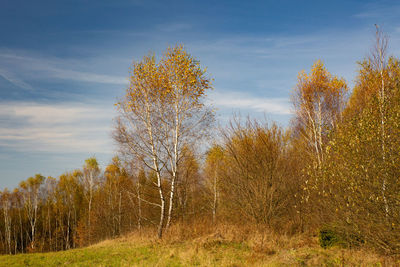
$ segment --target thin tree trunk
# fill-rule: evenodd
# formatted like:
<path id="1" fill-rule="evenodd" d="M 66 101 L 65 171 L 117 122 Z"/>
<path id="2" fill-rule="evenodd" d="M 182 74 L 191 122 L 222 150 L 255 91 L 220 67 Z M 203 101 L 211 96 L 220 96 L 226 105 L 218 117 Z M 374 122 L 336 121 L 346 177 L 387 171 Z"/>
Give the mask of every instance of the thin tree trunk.
<path id="1" fill-rule="evenodd" d="M 21 209 L 18 209 L 19 217 L 20 227 L 20 231 L 21 247 L 21 253 L 25 252 L 24 251 L 23 232 L 22 222 Z"/>
<path id="2" fill-rule="evenodd" d="M 173 208 L 175 186 L 176 176 L 175 176 L 176 174 L 175 173 L 172 179 L 171 184 L 170 198 L 169 203 L 168 216 L 166 225 L 166 229 L 168 229 L 170 225 L 171 221 L 172 214 Z"/>
<path id="3" fill-rule="evenodd" d="M 17 254 L 17 247 L 18 243 L 17 245 L 18 240 L 16 232 L 16 227 L 18 226 L 14 225 L 13 230 L 14 247 L 14 254 Z"/>
<path id="4" fill-rule="evenodd" d="M 71 217 L 70 213 L 71 214 L 70 210 L 68 210 L 67 228 L 66 239 L 66 244 L 65 248 L 68 249 L 70 248 L 70 215 Z"/>
<path id="5" fill-rule="evenodd" d="M 50 205 L 48 202 L 47 218 L 48 216 L 47 224 L 48 222 L 48 227 L 49 243 L 49 250 L 52 250 L 52 239 L 51 224 L 50 209 Z"/>
<path id="6" fill-rule="evenodd" d="M 174 145 L 173 158 L 171 158 L 172 181 L 171 182 L 170 197 L 169 204 L 168 217 L 166 225 L 166 229 L 168 229 L 170 225 L 171 221 L 174 202 L 175 185 L 177 177 L 177 173 L 178 147 L 178 137 L 180 128 L 179 127 L 179 115 L 178 104 L 178 100 L 176 100 L 175 107 L 175 128 L 174 141 Z M 177 91 L 176 94 L 178 94 Z"/>
<path id="7" fill-rule="evenodd" d="M 214 173 L 214 192 L 213 209 L 213 216 L 212 218 L 213 224 L 216 224 L 217 208 L 217 200 L 218 202 L 217 196 L 218 198 L 217 192 L 218 194 L 217 187 L 217 168 L 215 168 Z"/>
<path id="8" fill-rule="evenodd" d="M 140 232 L 142 225 L 142 221 L 141 223 L 142 216 L 141 201 L 140 188 L 141 190 L 140 181 L 137 182 L 137 188 L 136 186 L 137 191 L 138 205 L 138 229 Z"/>
<path id="9" fill-rule="evenodd" d="M 11 229 L 9 212 L 9 203 L 8 199 L 3 201 L 3 211 L 5 227 L 5 239 L 7 243 L 8 249 L 8 253 L 11 254 Z M 7 250 L 6 251 L 7 253 Z"/>
<path id="10" fill-rule="evenodd" d="M 121 216 L 122 216 L 121 212 L 121 208 L 122 194 L 120 190 L 119 195 L 119 201 L 118 216 L 118 235 L 122 234 L 121 233 Z"/>
<path id="11" fill-rule="evenodd" d="M 377 55 L 374 56 L 378 62 L 375 62 L 379 70 L 381 81 L 381 85 L 379 97 L 381 126 L 381 140 L 382 162 L 384 170 L 383 169 L 382 190 L 382 196 L 384 201 L 385 209 L 385 214 L 387 218 L 389 213 L 389 209 L 388 202 L 386 196 L 386 181 L 387 177 L 386 158 L 386 129 L 385 124 L 386 120 L 385 116 L 386 111 L 386 107 L 385 82 L 384 78 L 385 60 L 385 54 L 387 46 L 387 42 L 386 38 L 382 34 L 382 33 L 379 29 L 378 25 L 374 25 L 376 26 L 376 49 Z"/>
<path id="12" fill-rule="evenodd" d="M 161 178 L 158 172 L 157 175 L 157 184 L 159 191 L 161 205 L 160 210 L 160 220 L 158 228 L 158 238 L 162 238 L 163 231 L 163 227 L 165 214 L 165 201 L 161 185 Z"/>
<path id="13" fill-rule="evenodd" d="M 147 102 L 146 109 L 146 122 L 147 130 L 149 135 L 151 148 L 151 153 L 153 162 L 153 166 L 155 173 L 156 171 L 157 183 L 157 187 L 159 192 L 160 200 L 160 219 L 158 227 L 158 238 L 161 239 L 162 237 L 164 224 L 165 212 L 165 200 L 163 191 L 162 186 L 161 175 L 161 171 L 158 164 L 158 160 L 154 143 L 153 133 L 152 128 L 149 111 L 150 110 L 149 105 Z"/>
<path id="14" fill-rule="evenodd" d="M 92 173 L 90 173 L 90 180 L 89 191 L 90 189 L 89 195 L 88 212 L 88 233 L 89 245 L 91 245 L 91 213 L 92 195 L 92 182 L 93 176 L 92 178 Z"/>

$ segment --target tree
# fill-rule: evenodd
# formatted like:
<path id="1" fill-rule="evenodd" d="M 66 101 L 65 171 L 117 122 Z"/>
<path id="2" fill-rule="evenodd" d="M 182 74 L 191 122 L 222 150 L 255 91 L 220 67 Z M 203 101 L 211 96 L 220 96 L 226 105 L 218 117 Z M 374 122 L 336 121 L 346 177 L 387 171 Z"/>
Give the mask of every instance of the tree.
<path id="1" fill-rule="evenodd" d="M 11 219 L 12 219 L 10 215 L 11 203 L 11 195 L 7 188 L 2 192 L 0 190 L 0 204 L 3 210 L 4 223 L 5 233 L 5 240 L 7 244 L 8 248 L 8 253 L 11 254 L 11 223 L 12 225 Z"/>
<path id="2" fill-rule="evenodd" d="M 380 137 L 382 159 L 384 166 L 386 165 L 387 155 L 387 128 L 387 110 L 388 94 L 387 90 L 386 77 L 388 73 L 387 47 L 388 39 L 384 34 L 379 28 L 376 24 L 376 41 L 373 52 L 372 52 L 369 60 L 372 64 L 373 68 L 379 75 L 379 82 L 380 82 L 378 98 L 379 102 L 380 124 Z M 382 183 L 382 196 L 384 200 L 385 204 L 385 208 L 386 216 L 388 216 L 389 211 L 388 202 L 386 196 L 386 186 L 388 173 L 385 166 L 382 175 L 383 176 Z"/>
<path id="3" fill-rule="evenodd" d="M 24 199 L 24 203 L 27 216 L 29 220 L 30 228 L 30 233 L 31 233 L 30 237 L 31 245 L 30 249 L 32 250 L 35 248 L 36 236 L 36 229 L 38 216 L 39 200 L 40 188 L 46 178 L 41 175 L 37 174 L 33 177 L 29 177 L 27 180 L 20 183 L 20 186 L 23 191 L 22 195 Z"/>
<path id="4" fill-rule="evenodd" d="M 313 64 L 310 75 L 303 71 L 298 74 L 298 82 L 292 94 L 292 102 L 294 110 L 294 117 L 292 121 L 292 144 L 296 143 L 297 150 L 305 152 L 302 157 L 304 165 L 298 175 L 303 182 L 303 187 L 306 189 L 295 194 L 302 201 L 297 204 L 298 211 L 303 216 L 312 215 L 306 220 L 311 224 L 316 222 L 317 226 L 320 222 L 325 220 L 326 210 L 319 200 L 320 196 L 317 191 L 310 189 L 314 183 L 321 183 L 324 187 L 324 183 L 321 177 L 321 169 L 324 162 L 326 151 L 326 146 L 329 140 L 329 135 L 340 124 L 343 119 L 343 111 L 347 102 L 347 87 L 345 80 L 329 73 L 322 62 L 319 60 Z M 300 218 L 302 229 L 304 219 Z M 322 187 L 322 191 L 327 189 Z"/>
<path id="5" fill-rule="evenodd" d="M 370 56 L 361 62 L 355 88 L 345 112 L 345 120 L 333 133 L 327 149 L 327 159 L 322 168 L 323 179 L 329 187 L 329 191 L 325 191 L 325 198 L 337 212 L 335 220 L 342 230 L 353 239 L 357 239 L 386 252 L 399 253 L 400 249 L 399 237 L 400 211 L 399 206 L 400 200 L 399 195 L 400 185 L 398 179 L 400 175 L 400 169 L 398 165 L 400 152 L 400 61 L 393 57 L 386 58 L 386 47 L 387 41 L 381 31 L 377 28 L 375 48 Z M 322 187 L 318 183 L 315 187 L 320 191 Z"/>
<path id="6" fill-rule="evenodd" d="M 97 161 L 96 158 L 92 157 L 85 160 L 85 164 L 83 167 L 83 182 L 85 190 L 85 196 L 87 200 L 88 206 L 88 215 L 87 213 L 88 219 L 87 217 L 88 234 L 89 244 L 91 244 L 91 218 L 92 204 L 94 192 L 98 184 L 99 175 L 100 173 L 100 169 Z"/>
<path id="7" fill-rule="evenodd" d="M 222 160 L 224 167 L 220 169 L 220 175 L 218 183 L 221 188 L 221 207 L 227 212 L 226 217 L 230 220 L 236 220 L 240 222 L 244 220 L 253 222 L 259 224 L 264 224 L 270 227 L 277 226 L 276 222 L 282 223 L 282 216 L 287 215 L 289 206 L 287 194 L 288 190 L 287 184 L 290 183 L 288 172 L 286 166 L 286 158 L 288 147 L 288 133 L 276 125 L 259 124 L 248 119 L 246 123 L 242 124 L 239 120 L 234 121 L 227 130 L 223 132 L 223 138 L 224 142 L 222 148 L 223 156 L 217 154 L 217 160 Z"/>
<path id="8" fill-rule="evenodd" d="M 207 133 L 213 120 L 213 114 L 203 103 L 206 90 L 211 88 L 210 79 L 205 76 L 206 72 L 200 67 L 200 63 L 187 53 L 181 45 L 173 48 L 168 48 L 161 60 L 157 64 L 154 56 L 145 56 L 142 61 L 133 64 L 131 74 L 129 87 L 124 98 L 117 104 L 120 114 L 118 118 L 114 137 L 124 152 L 132 155 L 142 161 L 144 165 L 155 173 L 157 178 L 156 186 L 159 192 L 160 202 L 152 204 L 160 208 L 160 216 L 157 236 L 162 237 L 166 208 L 165 196 L 169 193 L 169 204 L 167 217 L 166 228 L 170 225 L 172 216 L 176 183 L 178 178 L 179 166 L 183 148 L 201 140 Z M 169 181 L 169 191 L 162 187 L 163 181 L 167 177 Z"/>
<path id="9" fill-rule="evenodd" d="M 379 95 L 372 97 L 370 102 L 363 108 L 363 112 L 359 116 L 345 122 L 335 131 L 327 148 L 326 160 L 322 167 L 322 178 L 325 182 L 325 187 L 330 190 L 323 191 L 321 183 L 314 186 L 321 194 L 319 200 L 325 204 L 325 210 L 333 210 L 335 224 L 353 241 L 362 241 L 385 252 L 400 253 L 400 233 L 399 229 L 400 221 L 399 195 L 400 185 L 398 179 L 400 175 L 399 163 L 400 147 L 400 85 L 398 85 L 395 94 L 387 100 L 386 121 L 385 128 L 388 134 L 385 141 L 388 148 L 384 158 L 382 157 L 381 128 L 381 116 L 379 108 Z"/>
<path id="10" fill-rule="evenodd" d="M 298 82 L 294 90 L 292 97 L 292 101 L 295 113 L 294 123 L 294 127 L 296 131 L 305 141 L 315 156 L 318 168 L 320 167 L 323 160 L 324 145 L 326 142 L 326 137 L 329 131 L 335 127 L 341 120 L 342 112 L 346 103 L 347 86 L 344 79 L 333 76 L 328 72 L 320 60 L 314 63 L 311 70 L 311 74 L 307 75 L 304 71 L 300 72 L 298 76 Z"/>
<path id="11" fill-rule="evenodd" d="M 180 172 L 179 179 L 176 185 L 177 190 L 176 194 L 177 198 L 176 205 L 176 210 L 179 212 L 178 215 L 183 221 L 187 220 L 189 216 L 199 212 L 201 208 L 199 193 L 201 188 L 200 169 L 198 158 L 195 153 L 193 148 L 185 147 L 182 153 L 183 153 L 180 164 Z"/>
<path id="12" fill-rule="evenodd" d="M 75 238 L 80 206 L 81 201 L 82 193 L 81 187 L 79 183 L 79 179 L 83 174 L 77 170 L 73 172 L 68 172 L 60 176 L 59 179 L 56 190 L 56 199 L 58 210 L 59 216 L 58 218 L 59 222 L 59 226 L 62 234 L 64 246 L 62 246 L 66 249 L 73 248 L 76 246 L 76 242 Z"/>
<path id="13" fill-rule="evenodd" d="M 45 208 L 48 210 L 43 212 L 47 213 L 46 214 L 46 219 L 42 222 L 43 224 L 43 235 L 47 234 L 47 240 L 43 239 L 44 242 L 48 243 L 48 247 L 50 250 L 54 248 L 52 247 L 53 243 L 53 233 L 52 228 L 53 224 L 52 223 L 54 216 L 53 212 L 54 204 L 54 197 L 57 185 L 57 180 L 50 176 L 46 179 L 45 184 Z M 46 224 L 47 225 L 47 229 L 45 229 Z"/>
<path id="14" fill-rule="evenodd" d="M 211 203 L 212 213 L 212 220 L 214 224 L 217 222 L 217 213 L 219 200 L 220 190 L 220 178 L 223 167 L 224 166 L 223 161 L 224 152 L 221 146 L 215 144 L 208 152 L 205 164 L 205 170 L 207 178 L 207 184 L 211 193 L 212 197 Z"/>
<path id="15" fill-rule="evenodd" d="M 127 209 L 128 200 L 129 196 L 127 194 L 131 193 L 131 191 L 135 191 L 132 177 L 129 177 L 127 170 L 124 167 L 119 157 L 114 157 L 111 163 L 106 167 L 104 175 L 105 177 L 104 183 L 100 189 L 101 195 L 97 197 L 97 202 L 100 203 L 98 214 L 103 215 L 99 222 L 104 224 L 108 233 L 108 237 L 114 237 L 120 235 L 123 231 L 123 222 L 125 218 L 128 218 Z M 133 207 L 131 207 L 131 213 L 133 213 Z"/>

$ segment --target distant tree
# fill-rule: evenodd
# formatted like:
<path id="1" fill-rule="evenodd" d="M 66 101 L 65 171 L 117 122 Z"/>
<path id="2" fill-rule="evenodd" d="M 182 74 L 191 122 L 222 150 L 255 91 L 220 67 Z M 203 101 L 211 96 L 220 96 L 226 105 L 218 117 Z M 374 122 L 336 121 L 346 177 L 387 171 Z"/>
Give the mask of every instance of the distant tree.
<path id="1" fill-rule="evenodd" d="M 29 221 L 30 227 L 30 249 L 33 250 L 35 249 L 36 235 L 36 230 L 38 218 L 38 213 L 40 198 L 40 190 L 41 186 L 45 180 L 45 177 L 37 173 L 34 177 L 29 177 L 27 180 L 20 183 L 20 186 L 24 200 L 24 204 L 26 213 Z"/>
<path id="2" fill-rule="evenodd" d="M 11 195 L 7 188 L 2 192 L 0 190 L 0 204 L 3 211 L 4 223 L 5 240 L 7 245 L 6 254 L 7 252 L 10 254 L 12 253 L 11 246 L 11 225 L 12 223 L 10 214 L 11 204 L 12 204 L 11 199 Z"/>
<path id="3" fill-rule="evenodd" d="M 58 182 L 56 190 L 56 196 L 57 206 L 59 210 L 59 224 L 63 239 L 64 249 L 68 249 L 76 247 L 76 234 L 77 226 L 82 194 L 82 191 L 80 187 L 79 180 L 82 174 L 80 171 L 75 171 L 73 172 L 68 172 L 61 175 Z"/>
<path id="4" fill-rule="evenodd" d="M 215 144 L 207 153 L 205 164 L 205 169 L 207 185 L 210 192 L 212 196 L 211 204 L 212 214 L 212 220 L 214 224 L 217 222 L 217 213 L 219 204 L 220 192 L 220 185 L 221 173 L 223 172 L 224 164 L 223 159 L 224 155 L 224 151 L 220 145 Z"/>
<path id="5" fill-rule="evenodd" d="M 119 157 L 114 157 L 111 162 L 106 168 L 104 174 L 104 180 L 102 185 L 98 192 L 96 200 L 97 205 L 96 212 L 96 216 L 98 217 L 97 224 L 97 232 L 101 232 L 98 236 L 105 238 L 110 238 L 121 235 L 126 229 L 131 230 L 130 227 L 124 227 L 124 222 L 130 222 L 132 214 L 135 214 L 136 210 L 136 203 L 130 203 L 130 193 L 135 191 L 134 181 L 132 176 L 128 175 L 127 169 L 125 167 Z"/>
<path id="6" fill-rule="evenodd" d="M 55 193 L 57 185 L 57 179 L 50 176 L 46 180 L 44 186 L 44 206 L 43 213 L 45 214 L 42 223 L 43 231 L 42 236 L 43 234 L 42 242 L 47 244 L 48 251 L 53 249 L 53 222 L 56 216 L 53 215 L 54 210 L 55 200 Z"/>
<path id="7" fill-rule="evenodd" d="M 100 169 L 97 161 L 96 158 L 92 157 L 87 159 L 86 158 L 83 168 L 83 177 L 82 175 L 85 192 L 85 196 L 87 201 L 88 209 L 87 217 L 87 221 L 88 239 L 90 245 L 91 243 L 91 230 L 92 204 L 94 193 L 99 182 Z"/>
<path id="8" fill-rule="evenodd" d="M 202 208 L 200 204 L 201 199 L 199 195 L 201 186 L 200 171 L 200 166 L 197 155 L 195 153 L 193 148 L 185 147 L 182 152 L 182 155 L 180 165 L 180 170 L 179 179 L 176 184 L 177 192 L 177 202 L 176 206 L 179 217 L 184 221 L 190 219 L 190 215 L 198 214 Z"/>

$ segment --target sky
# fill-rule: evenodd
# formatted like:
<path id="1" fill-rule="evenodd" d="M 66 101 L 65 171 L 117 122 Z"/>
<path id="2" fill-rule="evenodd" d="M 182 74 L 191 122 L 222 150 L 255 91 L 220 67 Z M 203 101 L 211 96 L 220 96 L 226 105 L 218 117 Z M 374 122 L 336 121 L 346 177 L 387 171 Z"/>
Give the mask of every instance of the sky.
<path id="1" fill-rule="evenodd" d="M 123 95 L 128 85 L 129 67 L 144 56 L 154 52 L 159 58 L 168 46 L 180 44 L 205 67 L 215 89 L 208 93 L 207 103 L 217 109 L 217 122 L 223 126 L 235 114 L 261 119 L 273 120 L 284 127 L 288 127 L 291 116 L 290 93 L 295 86 L 298 72 L 302 70 L 309 71 L 315 60 L 322 59 L 329 72 L 344 78 L 351 88 L 357 75 L 357 62 L 367 56 L 373 44 L 375 24 L 380 25 L 389 36 L 389 52 L 398 57 L 400 53 L 400 1 L 339 0 L 335 1 L 314 0 L 214 1 L 90 0 L 1 0 L 0 21 L 0 189 L 16 187 L 19 182 L 37 173 L 47 176 L 57 177 L 64 172 L 82 167 L 86 158 L 95 156 L 104 168 L 116 153 L 117 147 L 111 137 L 116 111 L 114 105 Z"/>

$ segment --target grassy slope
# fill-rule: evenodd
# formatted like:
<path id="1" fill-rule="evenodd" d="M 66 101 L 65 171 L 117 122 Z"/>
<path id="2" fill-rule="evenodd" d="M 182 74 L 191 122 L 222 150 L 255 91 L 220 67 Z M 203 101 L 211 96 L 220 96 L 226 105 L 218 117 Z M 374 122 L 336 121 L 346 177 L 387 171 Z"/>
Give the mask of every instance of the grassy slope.
<path id="1" fill-rule="evenodd" d="M 60 252 L 27 254 L 11 256 L 0 256 L 0 266 L 118 266 L 344 266 L 380 266 L 395 265 L 393 261 L 389 262 L 377 256 L 360 251 L 353 251 L 334 248 L 325 250 L 317 247 L 306 246 L 301 248 L 275 251 L 254 249 L 245 243 L 238 243 L 219 240 L 209 240 L 204 242 L 190 241 L 175 243 L 167 243 L 147 242 L 124 239 L 106 241 L 90 247 Z"/>

